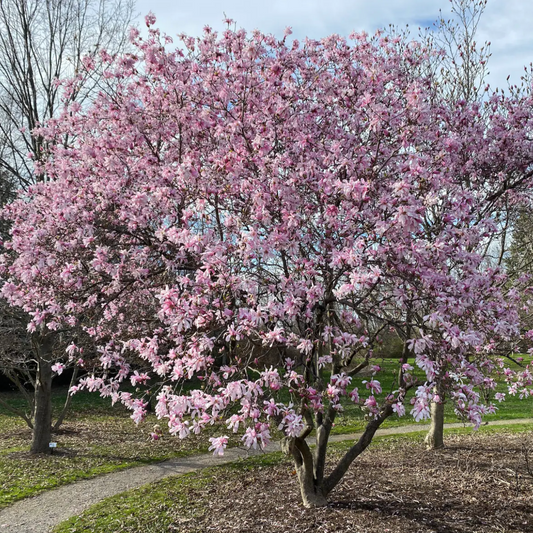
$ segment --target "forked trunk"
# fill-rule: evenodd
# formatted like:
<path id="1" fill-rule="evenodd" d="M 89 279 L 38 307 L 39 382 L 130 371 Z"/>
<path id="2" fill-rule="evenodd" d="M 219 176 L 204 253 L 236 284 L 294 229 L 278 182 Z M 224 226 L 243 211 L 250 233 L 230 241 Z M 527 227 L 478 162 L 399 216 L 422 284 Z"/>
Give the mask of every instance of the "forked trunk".
<path id="1" fill-rule="evenodd" d="M 282 441 L 282 450 L 286 453 L 292 455 L 297 473 L 303 503 L 306 508 L 324 507 L 328 505 L 327 497 L 340 481 L 352 463 L 368 446 L 372 440 L 376 431 L 381 425 L 393 412 L 391 405 L 387 405 L 379 415 L 368 423 L 364 432 L 347 452 L 328 476 L 324 476 L 324 469 L 327 446 L 331 427 L 329 422 L 318 427 L 315 454 L 312 453 L 303 435 L 297 438 L 287 438 Z"/>
<path id="2" fill-rule="evenodd" d="M 327 505 L 326 494 L 323 489 L 322 479 L 315 478 L 313 455 L 304 437 L 299 437 L 292 439 L 284 439 L 282 442 L 282 448 L 284 452 L 292 456 L 298 478 L 303 505 L 308 508 L 322 507 Z"/>
<path id="3" fill-rule="evenodd" d="M 431 417 L 430 428 L 426 437 L 425 440 L 428 449 L 438 449 L 444 447 L 443 433 L 444 431 L 444 403 L 431 402 Z"/>

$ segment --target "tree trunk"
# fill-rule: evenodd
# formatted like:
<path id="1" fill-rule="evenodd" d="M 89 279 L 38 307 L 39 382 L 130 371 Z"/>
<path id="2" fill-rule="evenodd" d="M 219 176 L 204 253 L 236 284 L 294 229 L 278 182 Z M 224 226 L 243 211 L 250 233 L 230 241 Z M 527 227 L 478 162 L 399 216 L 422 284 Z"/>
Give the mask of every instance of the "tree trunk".
<path id="1" fill-rule="evenodd" d="M 317 485 L 312 471 L 308 472 L 304 463 L 296 469 L 299 481 L 299 482 L 303 505 L 307 508 L 325 507 L 328 503 L 326 497 L 321 488 Z"/>
<path id="2" fill-rule="evenodd" d="M 35 386 L 35 413 L 34 418 L 32 443 L 30 453 L 34 454 L 41 453 L 46 454 L 50 453 L 50 449 L 49 444 L 51 440 L 52 422 L 52 407 L 51 396 L 52 374 L 52 358 L 54 341 L 54 337 L 53 333 L 47 333 L 43 331 L 33 337 L 33 343 L 37 357 L 38 365 Z"/>
<path id="3" fill-rule="evenodd" d="M 52 373 L 50 361 L 40 358 L 39 362 L 35 392 L 35 412 L 32 444 L 30 450 L 32 454 L 41 453 L 50 453 L 49 444 L 51 440 L 52 409 L 51 396 Z"/>
<path id="4" fill-rule="evenodd" d="M 428 449 L 436 449 L 444 447 L 443 433 L 444 429 L 444 403 L 441 401 L 440 403 L 434 402 L 431 403 L 431 425 L 425 440 Z"/>
<path id="5" fill-rule="evenodd" d="M 322 479 L 316 479 L 314 473 L 314 466 L 313 455 L 303 436 L 296 438 L 286 438 L 282 440 L 282 450 L 293 458 L 298 479 L 303 503 L 306 508 L 323 507 L 327 505 L 326 495 L 323 489 L 322 483 Z"/>
<path id="6" fill-rule="evenodd" d="M 317 449 L 324 452 L 316 451 L 314 458 L 304 436 L 291 439 L 287 438 L 282 441 L 282 450 L 286 453 L 292 455 L 296 469 L 303 503 L 305 507 L 312 508 L 328 506 L 327 497 L 340 481 L 354 460 L 368 447 L 375 433 L 385 419 L 389 417 L 393 412 L 391 405 L 387 405 L 382 411 L 379 416 L 368 423 L 364 433 L 359 439 L 346 453 L 326 479 L 323 475 L 323 466 L 330 428 L 328 424 L 320 426 L 317 431 Z"/>
<path id="7" fill-rule="evenodd" d="M 352 463 L 370 444 L 376 432 L 381 425 L 388 417 L 392 415 L 393 411 L 391 404 L 387 404 L 378 416 L 367 423 L 365 430 L 358 440 L 345 454 L 323 483 L 323 492 L 327 495 L 335 488 L 345 474 Z"/>

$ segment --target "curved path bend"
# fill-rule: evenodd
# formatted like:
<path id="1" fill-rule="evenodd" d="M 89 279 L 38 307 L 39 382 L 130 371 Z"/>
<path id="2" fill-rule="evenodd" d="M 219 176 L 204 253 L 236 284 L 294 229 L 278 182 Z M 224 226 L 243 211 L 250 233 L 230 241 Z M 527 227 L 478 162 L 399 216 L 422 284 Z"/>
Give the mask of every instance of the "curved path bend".
<path id="1" fill-rule="evenodd" d="M 271 443 L 264 452 L 237 448 L 227 449 L 223 457 L 215 457 L 210 454 L 205 454 L 173 459 L 151 465 L 135 467 L 62 486 L 33 497 L 21 500 L 0 511 L 0 533 L 48 533 L 59 523 L 79 514 L 104 499 L 154 482 L 167 477 L 199 470 L 208 467 L 228 463 L 260 453 L 276 451 L 280 449 L 279 443 Z M 376 436 L 395 435 L 428 430 L 430 426 L 417 424 L 377 430 Z M 489 425 L 532 424 L 533 419 L 515 419 L 509 420 L 490 421 Z M 357 439 L 362 433 L 335 435 L 330 436 L 330 442 L 338 442 Z M 445 424 L 445 428 L 454 428 L 465 427 L 462 423 Z"/>

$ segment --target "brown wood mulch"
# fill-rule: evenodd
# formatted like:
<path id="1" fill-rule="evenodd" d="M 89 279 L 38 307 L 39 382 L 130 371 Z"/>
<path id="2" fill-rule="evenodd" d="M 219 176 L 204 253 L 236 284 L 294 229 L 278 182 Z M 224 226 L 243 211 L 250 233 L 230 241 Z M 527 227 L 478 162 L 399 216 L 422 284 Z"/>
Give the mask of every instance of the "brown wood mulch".
<path id="1" fill-rule="evenodd" d="M 352 466 L 342 483 L 330 496 L 330 507 L 318 509 L 305 509 L 301 504 L 295 475 L 289 463 L 282 466 L 256 469 L 236 475 L 221 474 L 214 484 L 188 496 L 208 502 L 205 514 L 192 520 L 176 518 L 169 531 L 192 532 L 272 533 L 293 532 L 334 533 L 338 532 L 391 533 L 533 533 L 533 432 L 519 434 L 505 433 L 446 437 L 447 447 L 436 451 L 427 451 L 422 443 L 388 440 L 365 452 Z"/>

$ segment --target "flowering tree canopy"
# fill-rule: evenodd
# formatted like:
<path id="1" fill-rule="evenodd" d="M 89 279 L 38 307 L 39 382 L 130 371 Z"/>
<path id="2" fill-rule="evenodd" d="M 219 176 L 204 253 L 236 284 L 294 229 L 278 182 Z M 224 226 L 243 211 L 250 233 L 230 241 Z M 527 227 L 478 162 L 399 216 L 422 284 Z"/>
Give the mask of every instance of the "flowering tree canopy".
<path id="1" fill-rule="evenodd" d="M 491 354 L 502 345 L 513 347 L 521 337 L 518 305 L 525 305 L 517 291 L 509 290 L 504 273 L 484 265 L 480 249 L 495 227 L 490 217 L 504 193 L 527 185 L 530 167 L 529 116 L 518 104 L 496 96 L 490 101 L 491 121 L 475 105 L 450 106 L 440 100 L 425 67 L 429 52 L 419 45 L 383 35 L 354 34 L 349 41 L 336 36 L 306 43 L 230 30 L 219 36 L 207 27 L 202 38 L 181 37 L 181 46 L 169 52 L 170 39 L 153 29 L 145 41 L 132 29 L 135 54 L 106 59 L 110 90 L 85 109 L 74 103 L 42 129 L 42 135 L 54 141 L 43 170 L 50 179 L 33 187 L 5 211 L 14 228 L 3 259 L 4 296 L 32 315 L 31 328 L 83 327 L 99 346 L 102 373 L 82 380 L 79 386 L 95 390 L 131 407 L 135 421 L 144 417 L 146 402 L 121 388 L 122 382 L 158 386 L 156 414 L 167 421 L 170 432 L 182 437 L 222 421 L 250 447 L 264 447 L 274 426 L 285 433 L 286 448 L 294 458 L 305 505 L 321 505 L 388 415 L 411 413 L 417 421 L 429 417 L 429 402 L 445 392 L 475 425 L 492 406 L 482 404 L 476 385 L 493 387 Z M 325 475 L 327 441 L 336 416 L 348 401 L 361 406 L 368 415 L 365 433 L 329 474 Z M 372 356 L 382 331 L 393 329 L 405 343 L 395 388 L 384 391 Z M 211 439 L 213 452 L 222 454 L 228 439 L 222 426 L 220 437 Z M 317 446 L 312 453 L 305 439 L 315 429 Z M 187 379 L 203 384 L 185 393 L 181 387 Z M 150 369 L 145 373 L 131 362 L 141 360 Z M 68 357 L 78 358 L 77 345 L 70 345 Z M 415 377 L 414 366 L 424 373 L 424 379 Z M 524 386 L 532 381 L 525 371 Z"/>

